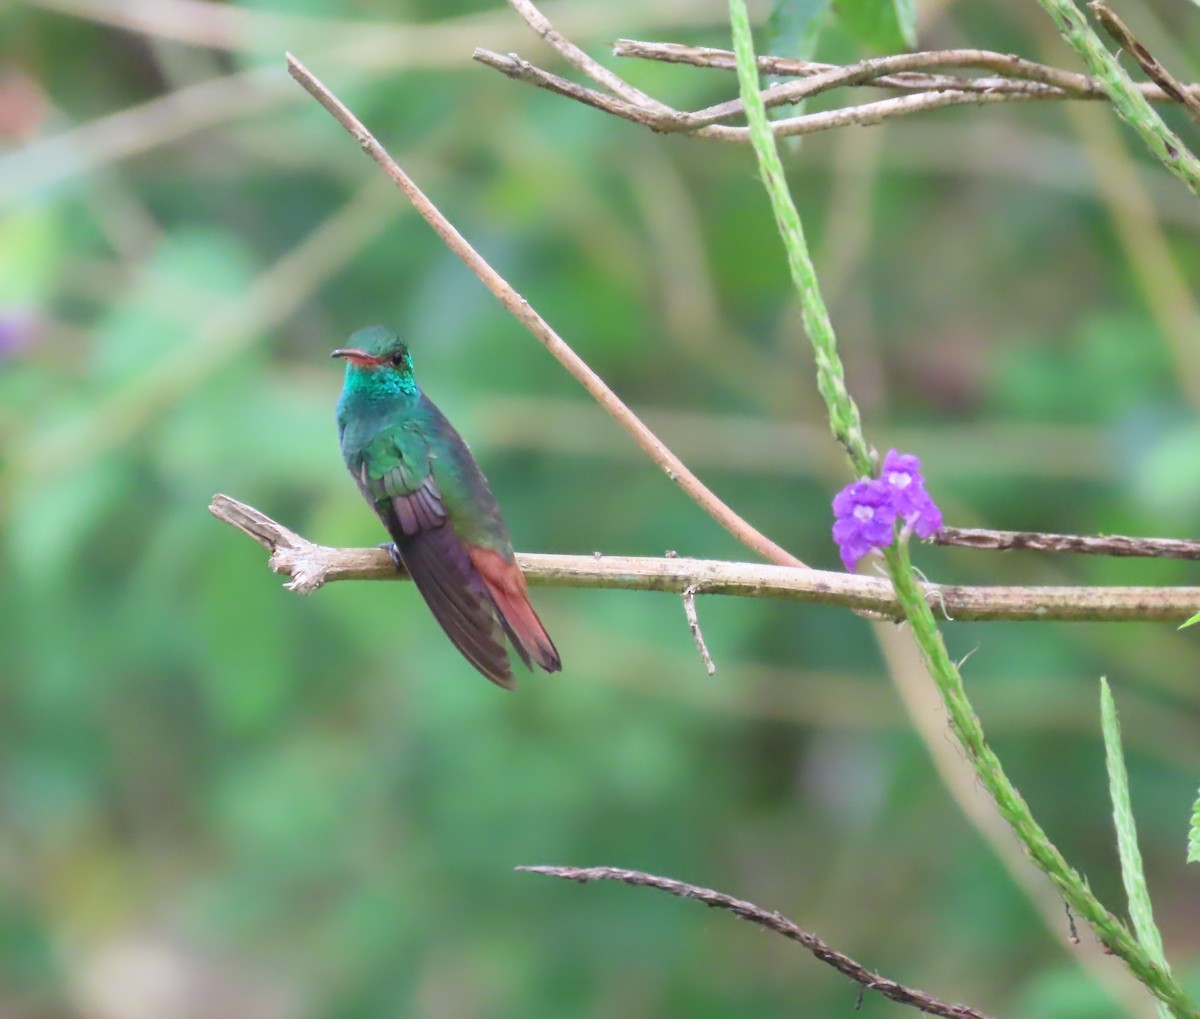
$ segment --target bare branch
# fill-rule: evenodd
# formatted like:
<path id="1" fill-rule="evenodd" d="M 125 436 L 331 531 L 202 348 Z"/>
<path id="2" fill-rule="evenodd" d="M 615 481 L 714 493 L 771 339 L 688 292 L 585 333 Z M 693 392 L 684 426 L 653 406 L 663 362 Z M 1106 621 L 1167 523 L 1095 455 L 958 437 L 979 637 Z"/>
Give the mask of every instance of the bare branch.
<path id="1" fill-rule="evenodd" d="M 1108 96 L 1094 78 L 1001 53 L 972 48 L 891 55 L 842 66 L 769 57 L 759 58 L 759 68 L 766 73 L 799 76 L 799 81 L 772 85 L 761 93 L 766 107 L 794 104 L 833 88 L 866 85 L 908 91 L 909 95 L 774 121 L 771 130 L 779 137 L 802 135 L 839 127 L 873 125 L 889 119 L 950 106 L 991 104 L 1001 102 L 1074 99 L 1107 100 Z M 741 99 L 733 99 L 696 112 L 680 112 L 655 100 L 639 101 L 630 85 L 620 89 L 593 73 L 594 79 L 612 87 L 619 98 L 573 83 L 511 54 L 503 55 L 477 48 L 474 59 L 512 77 L 658 131 L 680 133 L 729 142 L 748 142 L 748 128 L 719 122 L 745 113 Z M 614 46 L 614 54 L 725 69 L 734 67 L 731 51 L 620 39 Z M 1150 101 L 1175 101 L 1200 105 L 1200 85 L 1142 85 L 1141 92 Z M 979 78 L 923 73 L 940 66 L 992 70 L 999 77 Z M 583 55 L 592 68 L 600 66 Z M 509 0 L 516 7 L 525 0 Z"/>
<path id="2" fill-rule="evenodd" d="M 550 45 L 555 49 L 571 64 L 589 76 L 595 82 L 632 105 L 668 113 L 668 108 L 623 80 L 613 72 L 601 65 L 582 50 L 559 33 L 541 11 L 529 0 L 509 0 L 510 6 Z"/>
<path id="3" fill-rule="evenodd" d="M 923 67 L 928 64 L 931 54 L 917 53 L 867 59 L 847 66 L 830 66 L 815 73 L 808 72 L 798 81 L 772 85 L 761 93 L 766 108 L 797 103 L 834 88 L 859 86 L 893 74 Z M 991 79 L 982 85 L 970 79 L 939 76 L 931 84 L 932 90 L 973 92 L 993 97 L 1003 95 L 1008 99 L 1055 99 L 1067 97 L 1068 93 L 1061 88 L 1035 81 L 1002 79 Z M 742 99 L 734 99 L 693 115 L 696 120 L 744 114 Z"/>
<path id="4" fill-rule="evenodd" d="M 707 647 L 699 621 L 695 601 L 695 597 L 699 590 L 698 585 L 690 585 L 684 590 L 682 598 L 686 617 L 694 641 L 706 668 L 708 675 L 715 675 L 716 667 Z"/>
<path id="5" fill-rule="evenodd" d="M 1087 536 L 958 528 L 947 527 L 932 540 L 936 544 L 993 550 L 1029 550 L 1054 553 L 1069 553 L 1126 557 L 1200 559 L 1200 541 L 1158 538 L 1141 538 L 1115 535 Z"/>
<path id="6" fill-rule="evenodd" d="M 671 114 L 666 117 L 650 112 L 647 108 L 635 105 L 581 85 L 544 70 L 513 54 L 502 55 L 483 48 L 475 48 L 473 60 L 500 71 L 512 79 L 525 82 L 612 114 L 658 130 L 681 129 L 675 126 L 683 114 Z"/>
<path id="7" fill-rule="evenodd" d="M 695 137 L 738 143 L 749 141 L 748 128 L 714 123 L 742 112 L 741 100 L 733 100 L 695 113 L 641 108 L 576 84 L 544 70 L 513 54 L 502 55 L 477 47 L 473 58 L 509 76 L 661 132 L 690 134 Z M 803 135 L 845 126 L 877 124 L 887 119 L 955 105 L 984 105 L 998 102 L 1058 98 L 1046 91 L 966 91 L 945 90 L 918 93 L 839 109 L 812 113 L 773 122 L 772 129 L 779 137 Z M 804 96 L 835 86 L 822 80 L 811 87 L 810 92 L 769 90 L 764 93 L 769 105 L 800 101 Z M 840 74 L 836 84 L 845 84 Z"/>
<path id="8" fill-rule="evenodd" d="M 704 510 L 746 546 L 772 562 L 801 567 L 803 563 L 744 520 L 702 483 L 670 449 L 662 442 L 496 270 L 492 268 L 424 194 L 351 111 L 291 54 L 286 54 L 289 72 L 358 142 L 365 152 L 403 192 L 409 201 L 455 254 L 459 256 L 510 313 L 526 327 L 636 441 L 641 448 Z"/>
<path id="9" fill-rule="evenodd" d="M 875 75 L 853 83 L 858 85 L 903 89 L 968 88 L 1007 89 L 1024 82 L 1041 84 L 1059 91 L 1056 97 L 1107 101 L 1107 95 L 1093 77 L 1024 59 L 1015 55 L 976 49 L 951 49 L 880 57 L 851 66 L 870 66 Z M 734 54 L 729 50 L 679 44 L 620 39 L 613 46 L 613 55 L 727 70 L 734 70 Z M 812 76 L 845 68 L 836 65 L 764 55 L 758 57 L 759 71 L 778 76 Z M 973 79 L 917 73 L 934 68 L 946 67 L 992 71 L 1002 77 Z M 1154 84 L 1141 83 L 1138 90 L 1151 102 L 1183 101 Z M 1200 84 L 1180 86 L 1185 95 L 1200 96 Z"/>
<path id="10" fill-rule="evenodd" d="M 839 605 L 853 610 L 871 610 L 893 620 L 900 615 L 890 584 L 884 579 L 804 568 L 671 557 L 661 558 L 521 553 L 517 558 L 530 583 L 542 586 L 666 591 L 682 595 L 691 586 L 710 594 L 770 598 Z M 1200 608 L 1200 587 L 1041 587 L 967 586 L 924 584 L 923 588 L 930 603 L 953 621 L 1183 621 Z M 389 555 L 380 548 L 335 548 L 313 544 L 254 509 L 224 495 L 215 495 L 209 509 L 214 516 L 244 532 L 271 551 L 270 568 L 290 578 L 287 589 L 306 594 L 333 580 L 401 580 Z"/>
<path id="11" fill-rule="evenodd" d="M 816 112 L 773 121 L 771 127 L 776 137 L 800 136 L 848 126 L 872 126 L 888 120 L 947 107 L 963 105 L 987 105 L 1006 102 L 1038 100 L 1046 97 L 1040 94 L 991 92 L 937 91 L 919 93 L 833 110 Z M 713 124 L 694 132 L 696 136 L 727 142 L 744 143 L 750 140 L 749 128 Z"/>
<path id="12" fill-rule="evenodd" d="M 1200 98 L 1175 78 L 1146 48 L 1104 0 L 1094 0 L 1089 5 L 1108 34 L 1135 59 L 1143 70 L 1161 89 L 1167 96 L 1185 106 L 1194 121 L 1200 122 Z"/>
<path id="13" fill-rule="evenodd" d="M 723 910 L 798 943 L 816 957 L 868 990 L 876 991 L 892 1001 L 914 1007 L 927 1014 L 954 1019 L 988 1019 L 984 1014 L 968 1006 L 948 1004 L 924 992 L 889 979 L 867 969 L 850 957 L 831 948 L 815 935 L 805 931 L 779 913 L 766 910 L 752 903 L 706 888 L 642 872 L 610 867 L 585 868 L 545 866 L 518 866 L 517 871 L 541 874 L 584 884 L 591 881 L 610 880 L 634 886 L 655 888 L 679 897 L 701 902 L 710 907 Z"/>

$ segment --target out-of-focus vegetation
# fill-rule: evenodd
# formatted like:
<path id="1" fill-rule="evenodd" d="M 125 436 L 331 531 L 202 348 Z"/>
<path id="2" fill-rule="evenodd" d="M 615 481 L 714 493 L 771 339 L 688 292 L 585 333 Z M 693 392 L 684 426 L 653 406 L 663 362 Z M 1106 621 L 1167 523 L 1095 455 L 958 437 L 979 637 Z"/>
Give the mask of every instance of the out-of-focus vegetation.
<path id="1" fill-rule="evenodd" d="M 728 502 L 809 563 L 834 568 L 828 500 L 847 475 L 827 432 L 777 239 L 749 150 L 647 132 L 473 66 L 473 45 L 554 60 L 502 2 L 210 3 L 45 0 L 0 8 L 0 1014 L 16 1017 L 812 1017 L 849 1013 L 857 990 L 793 946 L 695 906 L 620 887 L 578 888 L 511 871 L 518 863 L 611 863 L 711 885 L 780 910 L 871 966 L 944 997 L 1008 1016 L 1118 1016 L 1149 1007 L 1080 966 L 1040 916 L 1060 909 L 1045 881 L 1012 877 L 1010 838 L 964 816 L 930 759 L 956 760 L 926 680 L 862 619 L 836 609 L 702 597 L 699 612 L 719 673 L 707 678 L 673 596 L 541 589 L 533 596 L 565 659 L 562 676 L 530 676 L 511 697 L 483 682 L 444 639 L 409 585 L 340 583 L 304 600 L 281 590 L 258 548 L 205 513 L 215 490 L 249 501 L 315 541 L 369 545 L 383 536 L 341 467 L 331 415 L 341 376 L 326 354 L 357 326 L 383 321 L 409 337 L 423 384 L 474 446 L 522 549 L 741 558 L 746 554 L 663 477 L 451 256 L 342 132 L 285 74 L 281 52 L 291 49 L 345 98 L 467 236 Z M 1139 150 L 1100 103 L 945 111 L 883 127 L 813 136 L 788 149 L 789 168 L 872 441 L 916 451 L 951 524 L 1191 536 L 1200 513 L 1199 205 Z M 1200 657 L 1194 635 L 1164 625 L 951 624 L 946 631 L 994 744 L 1049 833 L 1111 908 L 1123 908 L 1100 743 L 1097 677 L 1109 675 L 1118 705 L 1151 890 L 1174 967 L 1197 986 L 1200 871 L 1184 864 L 1187 821 L 1200 770 Z M 936 580 L 986 583 L 1196 583 L 1192 564 L 1054 559 L 920 548 L 918 562 Z M 722 2 L 563 2 L 555 24 L 598 56 L 619 35 L 728 45 Z M 921 46 L 976 45 L 1074 65 L 1035 3 L 923 3 Z M 1128 18 L 1180 78 L 1199 78 L 1197 10 L 1158 1 Z M 733 96 L 728 73 L 630 64 L 627 77 L 682 109 Z M 817 56 L 848 61 L 861 53 L 847 35 L 828 32 Z M 863 1016 L 900 1014 L 868 995 Z M 978 789 L 958 792 L 989 818 Z"/>

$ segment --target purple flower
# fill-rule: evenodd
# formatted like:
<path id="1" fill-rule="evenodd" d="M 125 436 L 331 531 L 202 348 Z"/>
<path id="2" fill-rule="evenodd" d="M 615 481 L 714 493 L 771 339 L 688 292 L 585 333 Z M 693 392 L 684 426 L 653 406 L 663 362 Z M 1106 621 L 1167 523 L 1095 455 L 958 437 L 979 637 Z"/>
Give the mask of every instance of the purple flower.
<path id="1" fill-rule="evenodd" d="M 853 482 L 842 489 L 833 501 L 835 520 L 832 533 L 841 553 L 842 560 L 848 570 L 853 570 L 862 557 L 890 545 L 894 536 L 894 523 L 897 516 L 888 487 L 876 478 Z"/>
<path id="2" fill-rule="evenodd" d="M 897 515 L 905 520 L 905 530 L 914 532 L 922 539 L 929 538 L 941 530 L 943 525 L 941 512 L 925 489 L 925 481 L 921 473 L 919 458 L 911 454 L 900 454 L 894 448 L 886 454 L 880 478 L 889 488 Z"/>
<path id="3" fill-rule="evenodd" d="M 862 557 L 890 546 L 895 536 L 894 522 L 898 519 L 903 521 L 902 537 L 915 532 L 921 539 L 930 537 L 942 529 L 942 514 L 926 490 L 919 459 L 911 454 L 900 454 L 894 449 L 887 452 L 879 479 L 861 479 L 843 488 L 833 500 L 834 519 L 833 536 L 847 570 L 853 570 Z"/>

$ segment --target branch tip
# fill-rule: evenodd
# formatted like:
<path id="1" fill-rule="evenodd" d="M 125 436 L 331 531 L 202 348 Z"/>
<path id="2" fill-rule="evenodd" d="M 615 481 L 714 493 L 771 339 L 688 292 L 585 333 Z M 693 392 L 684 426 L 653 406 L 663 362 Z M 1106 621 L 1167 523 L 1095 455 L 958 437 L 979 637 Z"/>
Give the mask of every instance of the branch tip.
<path id="1" fill-rule="evenodd" d="M 830 947 L 815 935 L 803 930 L 781 914 L 711 889 L 644 872 L 604 866 L 587 868 L 563 866 L 523 865 L 514 870 L 546 875 L 583 884 L 593 881 L 611 880 L 633 886 L 656 888 L 678 897 L 698 901 L 709 907 L 727 911 L 740 918 L 798 943 L 816 957 L 863 987 L 871 989 L 898 1003 L 911 1006 L 927 1014 L 954 1019 L 989 1019 L 983 1013 L 964 1005 L 946 1003 L 920 990 L 906 986 L 869 970 L 850 957 Z"/>

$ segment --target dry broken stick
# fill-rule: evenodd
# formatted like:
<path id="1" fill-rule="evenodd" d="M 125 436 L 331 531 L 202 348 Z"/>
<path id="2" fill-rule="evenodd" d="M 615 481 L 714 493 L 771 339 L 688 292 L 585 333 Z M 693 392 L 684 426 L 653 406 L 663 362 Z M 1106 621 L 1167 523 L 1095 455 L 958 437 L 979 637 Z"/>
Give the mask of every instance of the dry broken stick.
<path id="1" fill-rule="evenodd" d="M 531 585 L 661 591 L 682 595 L 690 586 L 710 595 L 775 598 L 869 610 L 894 619 L 900 615 L 890 583 L 879 578 L 801 568 L 672 557 L 667 558 L 519 553 L 517 558 Z M 1032 587 L 923 585 L 923 591 L 936 610 L 952 621 L 1183 621 L 1200 608 L 1200 587 Z M 215 495 L 209 508 L 213 515 L 253 538 L 271 552 L 270 569 L 288 577 L 287 589 L 307 594 L 329 582 L 341 580 L 394 580 L 400 577 L 388 553 L 379 548 L 337 548 L 314 544 L 255 509 L 225 495 Z"/>
<path id="2" fill-rule="evenodd" d="M 751 525 L 712 492 L 637 416 L 537 312 L 488 262 L 484 259 L 402 169 L 355 115 L 291 53 L 285 55 L 290 75 L 323 106 L 397 186 L 453 253 L 460 257 L 508 311 L 527 328 L 663 470 L 670 479 L 676 482 L 699 506 L 743 544 L 772 563 L 803 567 L 804 563 Z"/>
<path id="3" fill-rule="evenodd" d="M 679 897 L 701 902 L 710 907 L 725 911 L 798 943 L 819 959 L 868 990 L 874 991 L 893 1001 L 914 1007 L 926 1014 L 955 1019 L 988 1019 L 983 1013 L 966 1005 L 946 1003 L 924 992 L 889 979 L 867 969 L 850 957 L 831 948 L 815 935 L 805 931 L 780 914 L 714 890 L 643 872 L 610 867 L 585 868 L 546 866 L 519 866 L 515 870 L 546 875 L 583 884 L 593 881 L 615 881 L 634 886 L 655 888 Z"/>
<path id="4" fill-rule="evenodd" d="M 692 636 L 709 676 L 715 675 L 716 667 L 707 646 L 699 621 L 695 601 L 696 596 L 699 592 L 699 585 L 690 585 L 684 590 L 682 598 L 686 617 Z"/>

